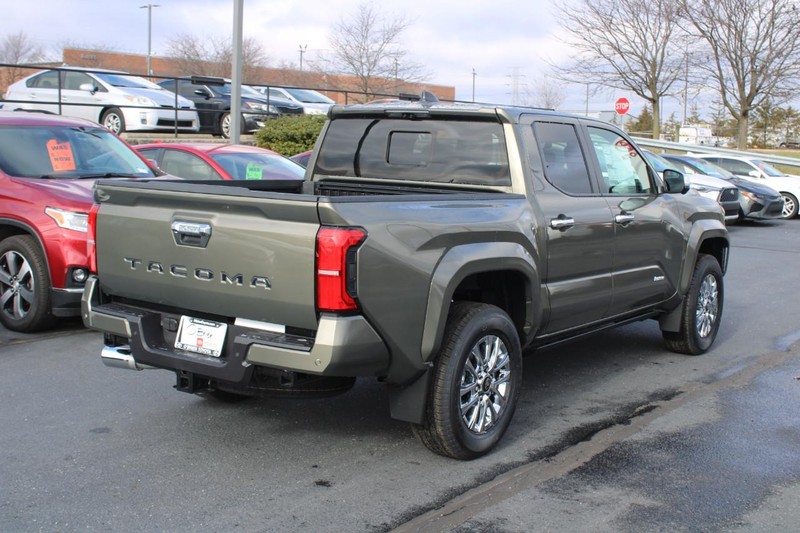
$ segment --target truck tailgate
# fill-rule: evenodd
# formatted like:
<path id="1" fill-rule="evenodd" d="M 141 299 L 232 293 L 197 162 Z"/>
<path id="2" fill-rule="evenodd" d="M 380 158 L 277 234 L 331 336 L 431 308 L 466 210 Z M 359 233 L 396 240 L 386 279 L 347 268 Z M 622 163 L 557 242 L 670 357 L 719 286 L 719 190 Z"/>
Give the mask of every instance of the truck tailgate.
<path id="1" fill-rule="evenodd" d="M 201 192 L 189 192 L 161 183 L 155 186 L 103 182 L 97 186 L 96 195 L 101 204 L 97 217 L 97 257 L 102 287 L 105 292 L 116 296 L 180 309 L 184 312 L 241 318 L 316 330 L 314 266 L 315 240 L 319 225 L 316 197 L 311 195 L 268 193 L 228 187 L 216 191 L 212 185 Z"/>

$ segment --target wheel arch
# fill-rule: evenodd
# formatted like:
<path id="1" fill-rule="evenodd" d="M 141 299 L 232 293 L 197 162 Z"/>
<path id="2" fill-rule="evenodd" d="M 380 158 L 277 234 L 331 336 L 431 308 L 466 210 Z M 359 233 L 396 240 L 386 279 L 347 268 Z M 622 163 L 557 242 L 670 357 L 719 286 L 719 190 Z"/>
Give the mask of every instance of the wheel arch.
<path id="1" fill-rule="evenodd" d="M 427 305 L 421 347 L 422 360 L 430 363 L 440 347 L 452 301 L 471 301 L 492 304 L 506 312 L 514 323 L 523 346 L 532 335 L 541 318 L 541 310 L 535 303 L 534 295 L 538 293 L 539 274 L 532 257 L 521 244 L 509 242 L 469 244 L 452 248 L 440 260 L 432 276 Z"/>
<path id="2" fill-rule="evenodd" d="M 0 218 L 0 242 L 11 236 L 24 235 L 28 235 L 34 238 L 37 244 L 42 251 L 43 259 L 52 284 L 52 275 L 47 249 L 41 236 L 32 226 L 24 222 L 18 220 L 5 218 Z"/>

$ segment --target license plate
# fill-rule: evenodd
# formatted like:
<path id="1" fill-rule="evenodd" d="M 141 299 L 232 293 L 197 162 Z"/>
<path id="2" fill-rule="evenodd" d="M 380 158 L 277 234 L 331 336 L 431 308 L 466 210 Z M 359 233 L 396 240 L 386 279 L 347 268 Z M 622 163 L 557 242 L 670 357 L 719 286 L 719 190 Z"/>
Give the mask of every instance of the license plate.
<path id="1" fill-rule="evenodd" d="M 178 330 L 175 345 L 176 348 L 215 357 L 220 357 L 224 345 L 227 328 L 227 324 L 208 320 L 195 318 L 187 316 L 182 316 Z"/>

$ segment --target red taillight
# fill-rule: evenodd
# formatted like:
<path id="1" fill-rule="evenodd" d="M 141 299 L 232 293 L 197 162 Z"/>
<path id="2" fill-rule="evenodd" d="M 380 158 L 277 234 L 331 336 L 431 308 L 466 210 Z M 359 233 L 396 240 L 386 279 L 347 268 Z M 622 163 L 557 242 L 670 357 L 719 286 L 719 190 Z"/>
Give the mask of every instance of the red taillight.
<path id="1" fill-rule="evenodd" d="M 358 246 L 366 236 L 366 232 L 360 229 L 346 228 L 322 227 L 318 232 L 316 242 L 316 260 L 317 308 L 321 311 L 330 311 L 334 312 L 356 310 L 358 306 L 354 299 L 356 278 L 355 265 L 355 252 Z"/>
<path id="2" fill-rule="evenodd" d="M 97 263 L 96 240 L 96 225 L 97 215 L 100 205 L 95 203 L 89 211 L 87 225 L 87 255 L 89 262 L 90 271 L 97 274 Z"/>

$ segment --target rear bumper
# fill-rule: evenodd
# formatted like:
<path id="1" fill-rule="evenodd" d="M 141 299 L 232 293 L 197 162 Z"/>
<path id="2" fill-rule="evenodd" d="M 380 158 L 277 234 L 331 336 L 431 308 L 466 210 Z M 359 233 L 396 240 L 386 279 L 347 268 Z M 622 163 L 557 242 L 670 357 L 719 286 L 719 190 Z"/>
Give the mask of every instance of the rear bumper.
<path id="1" fill-rule="evenodd" d="M 314 338 L 258 330 L 229 323 L 224 350 L 220 357 L 207 356 L 175 348 L 168 324 L 173 323 L 179 315 L 117 303 L 101 303 L 98 279 L 92 275 L 87 282 L 81 302 L 82 318 L 87 327 L 127 339 L 128 349 L 122 351 L 124 358 L 110 352 L 102 358 L 110 366 L 133 368 L 149 366 L 193 373 L 211 379 L 247 385 L 254 365 L 283 370 L 325 376 L 367 376 L 384 375 L 389 362 L 388 350 L 376 332 L 362 316 L 322 315 Z"/>

